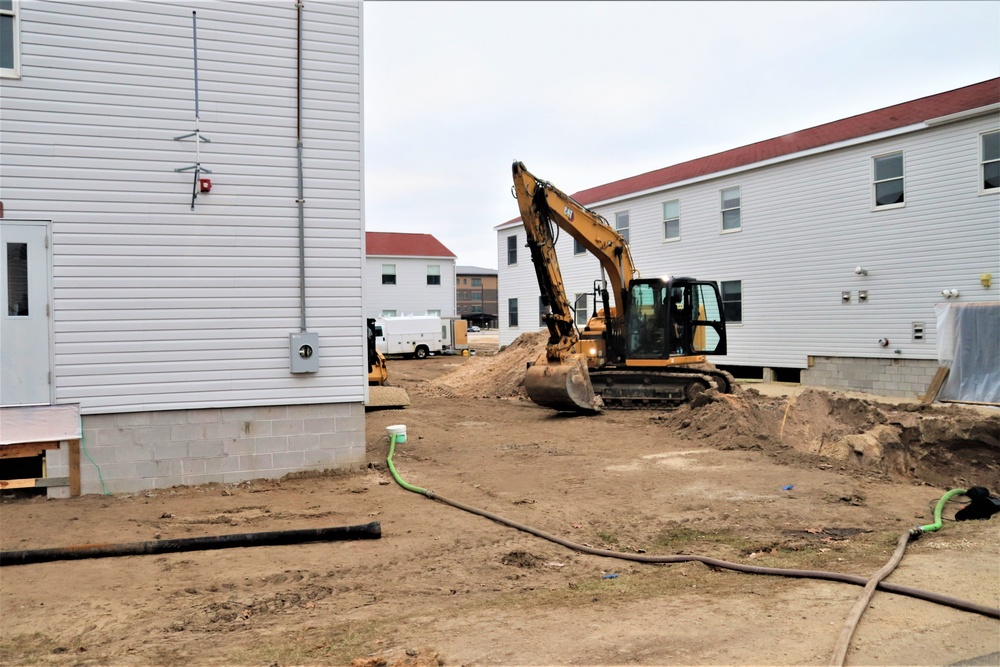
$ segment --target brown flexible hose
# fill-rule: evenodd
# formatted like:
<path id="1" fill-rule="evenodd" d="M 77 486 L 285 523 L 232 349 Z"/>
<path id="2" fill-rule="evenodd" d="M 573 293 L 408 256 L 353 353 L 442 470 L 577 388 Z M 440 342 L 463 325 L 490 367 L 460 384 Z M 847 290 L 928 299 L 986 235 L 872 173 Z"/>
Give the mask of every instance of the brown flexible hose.
<path id="1" fill-rule="evenodd" d="M 852 636 L 879 583 L 893 571 L 902 559 L 906 548 L 910 540 L 919 535 L 919 528 L 917 532 L 907 531 L 902 534 L 897 544 L 897 548 L 888 562 L 868 580 L 862 593 L 845 622 L 839 635 L 833 656 L 830 662 L 830 667 L 840 667 L 844 665 Z"/>
<path id="2" fill-rule="evenodd" d="M 862 586 L 866 586 L 870 580 L 861 576 L 818 570 L 803 570 L 754 566 L 730 562 L 703 556 L 687 555 L 658 556 L 617 552 L 582 545 L 480 509 L 447 498 L 429 490 L 423 490 L 426 497 L 539 537 L 582 553 L 651 564 L 663 564 L 687 562 L 700 562 L 709 566 L 746 573 L 799 578 L 806 578 L 835 581 Z M 878 581 L 876 588 L 889 592 L 899 594 L 990 617 L 1000 619 L 1000 608 L 985 605 L 911 587 Z"/>

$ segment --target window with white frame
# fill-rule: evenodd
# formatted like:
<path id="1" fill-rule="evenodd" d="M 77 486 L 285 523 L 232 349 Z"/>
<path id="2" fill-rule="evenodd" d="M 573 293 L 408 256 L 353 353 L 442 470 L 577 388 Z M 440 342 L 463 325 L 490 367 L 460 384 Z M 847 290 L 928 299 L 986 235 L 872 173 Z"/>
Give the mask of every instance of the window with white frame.
<path id="1" fill-rule="evenodd" d="M 586 253 L 586 249 L 582 243 L 578 240 L 574 238 L 574 255 L 578 255 Z"/>
<path id="2" fill-rule="evenodd" d="M 393 309 L 388 309 L 390 310 L 382 310 L 382 317 L 394 317 L 397 315 L 397 311 Z"/>
<path id="3" fill-rule="evenodd" d="M 720 287 L 725 317 L 727 323 L 742 323 L 742 281 L 737 280 L 731 281 L 721 281 Z"/>
<path id="4" fill-rule="evenodd" d="M 440 317 L 442 311 L 439 309 L 431 309 L 426 311 L 426 315 L 429 316 L 433 316 Z"/>
<path id="5" fill-rule="evenodd" d="M 721 190 L 721 226 L 723 232 L 739 231 L 741 228 L 741 186 L 736 186 Z"/>
<path id="6" fill-rule="evenodd" d="M 19 12 L 18 0 L 0 0 L 0 77 L 7 78 L 18 78 L 20 74 Z"/>
<path id="7" fill-rule="evenodd" d="M 903 152 L 872 157 L 873 189 L 873 208 L 896 207 L 904 204 L 904 175 Z"/>
<path id="8" fill-rule="evenodd" d="M 672 200 L 663 203 L 663 237 L 665 241 L 675 241 L 680 240 L 680 217 L 679 200 Z"/>
<path id="9" fill-rule="evenodd" d="M 578 326 L 585 326 L 589 320 L 588 301 L 588 293 L 575 294 L 574 305 L 575 321 Z"/>
<path id="10" fill-rule="evenodd" d="M 628 244 L 630 241 L 630 236 L 629 232 L 630 226 L 630 219 L 628 211 L 615 213 L 615 226 L 617 231 L 624 239 Z"/>
<path id="11" fill-rule="evenodd" d="M 518 298 L 510 298 L 508 301 L 508 327 L 518 327 Z"/>
<path id="12" fill-rule="evenodd" d="M 1000 130 L 981 134 L 981 191 L 986 192 L 1000 192 Z"/>
<path id="13" fill-rule="evenodd" d="M 396 264 L 382 264 L 382 285 L 396 285 Z"/>
<path id="14" fill-rule="evenodd" d="M 517 264 L 517 235 L 507 236 L 507 265 L 513 265 Z"/>
<path id="15" fill-rule="evenodd" d="M 440 265 L 427 265 L 427 285 L 441 285 L 441 272 Z"/>

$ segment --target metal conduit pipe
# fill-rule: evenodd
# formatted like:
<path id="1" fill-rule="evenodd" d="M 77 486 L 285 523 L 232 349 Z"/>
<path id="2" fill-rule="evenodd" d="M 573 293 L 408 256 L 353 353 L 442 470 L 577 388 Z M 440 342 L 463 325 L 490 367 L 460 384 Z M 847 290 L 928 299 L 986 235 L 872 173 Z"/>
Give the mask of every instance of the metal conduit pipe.
<path id="1" fill-rule="evenodd" d="M 299 246 L 299 279 L 300 313 L 300 330 L 306 333 L 306 289 L 305 266 L 304 190 L 303 161 L 302 117 L 302 16 L 303 4 L 302 0 L 297 0 L 296 4 L 297 16 L 297 53 L 296 60 L 297 82 L 296 121 L 297 181 L 298 193 L 297 197 Z"/>

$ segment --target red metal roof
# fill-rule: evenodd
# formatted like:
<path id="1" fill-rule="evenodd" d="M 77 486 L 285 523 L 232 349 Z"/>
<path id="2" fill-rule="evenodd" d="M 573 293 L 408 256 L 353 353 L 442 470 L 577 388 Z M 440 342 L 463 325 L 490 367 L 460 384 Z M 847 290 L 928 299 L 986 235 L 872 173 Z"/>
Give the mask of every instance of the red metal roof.
<path id="1" fill-rule="evenodd" d="M 571 196 L 582 204 L 590 204 L 719 172 L 848 140 L 855 139 L 920 123 L 952 114 L 1000 103 L 1000 77 L 987 81 L 858 115 L 649 172 L 580 191 Z M 502 224 L 519 221 L 519 217 Z"/>
<path id="2" fill-rule="evenodd" d="M 457 256 L 430 234 L 382 232 L 366 232 L 366 254 L 370 256 L 402 256 L 425 257 L 449 257 L 453 258 Z"/>

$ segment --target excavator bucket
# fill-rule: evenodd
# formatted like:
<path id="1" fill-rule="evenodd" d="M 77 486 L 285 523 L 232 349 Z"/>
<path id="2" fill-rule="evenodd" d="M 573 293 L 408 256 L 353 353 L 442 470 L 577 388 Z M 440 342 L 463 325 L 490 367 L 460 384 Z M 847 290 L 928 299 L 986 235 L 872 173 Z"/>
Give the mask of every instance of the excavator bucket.
<path id="1" fill-rule="evenodd" d="M 560 411 L 594 414 L 601 411 L 602 401 L 594 392 L 585 361 L 583 357 L 576 356 L 561 364 L 550 364 L 541 359 L 527 369 L 524 381 L 524 386 L 530 399 L 537 404 Z"/>

